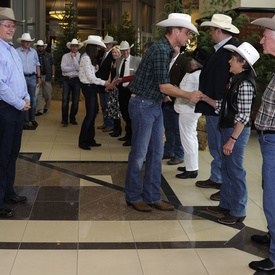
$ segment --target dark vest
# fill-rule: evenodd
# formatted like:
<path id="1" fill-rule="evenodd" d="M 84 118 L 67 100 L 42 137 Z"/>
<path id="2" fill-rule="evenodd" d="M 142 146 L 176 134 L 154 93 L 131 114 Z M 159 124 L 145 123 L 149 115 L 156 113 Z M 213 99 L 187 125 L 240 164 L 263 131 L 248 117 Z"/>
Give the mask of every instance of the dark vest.
<path id="1" fill-rule="evenodd" d="M 253 99 L 255 99 L 256 95 L 256 84 L 252 74 L 250 70 L 248 71 L 246 70 L 239 74 L 233 76 L 231 80 L 229 89 L 226 92 L 226 94 L 223 100 L 221 108 L 220 115 L 219 127 L 222 128 L 234 128 L 235 122 L 235 116 L 238 112 L 238 107 L 237 100 L 239 92 L 239 88 L 240 84 L 244 81 L 248 81 L 252 84 L 254 88 L 254 92 Z"/>

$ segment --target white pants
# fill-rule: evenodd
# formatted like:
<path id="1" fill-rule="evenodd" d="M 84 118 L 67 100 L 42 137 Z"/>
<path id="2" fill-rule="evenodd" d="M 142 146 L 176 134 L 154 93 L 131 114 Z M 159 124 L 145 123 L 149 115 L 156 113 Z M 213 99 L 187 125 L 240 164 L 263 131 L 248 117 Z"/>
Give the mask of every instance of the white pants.
<path id="1" fill-rule="evenodd" d="M 198 149 L 197 128 L 197 124 L 198 120 L 201 115 L 200 113 L 179 113 L 179 127 L 181 142 L 183 146 L 184 150 L 184 162 L 186 166 L 186 171 L 194 171 L 199 169 L 198 164 Z"/>

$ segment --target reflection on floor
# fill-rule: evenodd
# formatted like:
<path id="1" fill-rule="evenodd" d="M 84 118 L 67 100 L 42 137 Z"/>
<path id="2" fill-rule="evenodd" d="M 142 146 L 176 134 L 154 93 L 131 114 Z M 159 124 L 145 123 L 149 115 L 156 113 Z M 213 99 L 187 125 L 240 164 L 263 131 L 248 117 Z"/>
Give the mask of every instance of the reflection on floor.
<path id="1" fill-rule="evenodd" d="M 262 209 L 261 170 L 261 157 L 256 135 L 253 131 L 246 152 L 245 160 L 249 197 L 247 217 L 244 223 L 230 227 L 217 223 L 217 216 L 209 214 L 205 209 L 207 205 L 218 205 L 208 197 L 217 190 L 197 188 L 194 184 L 197 179 L 182 180 L 175 178 L 177 166 L 169 166 L 163 160 L 162 187 L 162 198 L 175 205 L 176 210 L 172 212 L 162 212 L 154 209 L 152 213 L 140 213 L 127 206 L 124 197 L 124 178 L 127 165 L 127 157 L 130 147 L 123 147 L 120 141 L 99 130 L 96 133 L 96 139 L 103 145 L 88 152 L 77 148 L 77 143 L 80 125 L 84 115 L 83 102 L 81 102 L 78 117 L 79 126 L 69 124 L 66 128 L 60 124 L 60 102 L 55 101 L 48 113 L 37 118 L 39 125 L 36 130 L 24 131 L 21 152 L 17 164 L 16 189 L 20 194 L 29 196 L 27 204 L 12 206 L 16 213 L 12 219 L 0 221 L 0 257 L 1 275 L 71 275 L 106 275 L 154 275 L 179 274 L 202 275 L 210 274 L 237 275 L 256 274 L 247 265 L 250 261 L 259 259 L 268 255 L 268 248 L 251 243 L 250 239 L 252 235 L 266 230 L 266 222 Z M 208 179 L 211 159 L 209 152 L 200 151 L 200 167 L 198 179 Z M 98 114 L 96 125 L 102 125 L 102 115 Z"/>

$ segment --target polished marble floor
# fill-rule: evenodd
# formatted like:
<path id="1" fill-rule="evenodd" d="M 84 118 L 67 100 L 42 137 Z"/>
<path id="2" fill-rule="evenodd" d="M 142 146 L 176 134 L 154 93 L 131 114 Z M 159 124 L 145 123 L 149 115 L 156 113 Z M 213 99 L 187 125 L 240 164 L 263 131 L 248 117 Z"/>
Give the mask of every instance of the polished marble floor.
<path id="1" fill-rule="evenodd" d="M 172 212 L 162 212 L 154 209 L 152 213 L 140 213 L 127 206 L 124 197 L 124 181 L 129 147 L 123 147 L 120 141 L 99 130 L 96 133 L 96 139 L 102 146 L 86 151 L 79 149 L 77 144 L 80 125 L 71 125 L 65 127 L 61 125 L 61 102 L 55 100 L 47 114 L 37 117 L 39 125 L 36 130 L 24 130 L 21 151 L 17 164 L 16 189 L 19 194 L 29 196 L 26 204 L 14 206 L 16 213 L 12 219 L 0 221 L 0 275 L 145 275 L 244 275 L 259 274 L 248 268 L 248 263 L 253 260 L 257 260 L 268 255 L 268 248 L 253 244 L 250 240 L 251 235 L 266 230 L 266 223 L 262 208 L 261 171 L 261 158 L 256 133 L 252 132 L 246 152 L 245 159 L 249 197 L 247 215 L 244 223 L 233 226 L 225 226 L 217 223 L 217 216 L 211 215 L 205 210 L 205 206 L 218 204 L 209 200 L 209 196 L 218 190 L 197 188 L 194 184 L 196 179 L 208 179 L 211 157 L 207 151 L 201 151 L 199 156 L 200 168 L 198 178 L 183 180 L 175 178 L 177 166 L 169 166 L 163 160 L 162 185 L 162 194 L 164 200 L 174 204 L 176 210 Z M 81 124 L 84 114 L 83 101 L 81 101 L 77 121 Z M 98 114 L 96 125 L 102 125 L 102 115 Z"/>

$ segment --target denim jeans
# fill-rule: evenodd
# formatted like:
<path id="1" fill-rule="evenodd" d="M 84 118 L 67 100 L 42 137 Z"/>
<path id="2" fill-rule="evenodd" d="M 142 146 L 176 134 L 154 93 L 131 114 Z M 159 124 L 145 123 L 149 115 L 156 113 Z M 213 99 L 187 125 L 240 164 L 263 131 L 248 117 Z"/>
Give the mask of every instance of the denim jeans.
<path id="1" fill-rule="evenodd" d="M 91 144 L 95 143 L 95 121 L 97 114 L 98 110 L 98 106 L 97 95 L 96 85 L 92 84 L 88 86 L 82 87 L 82 92 L 85 98 L 86 115 L 84 119 L 81 127 L 81 131 L 79 137 L 79 145 L 82 146 L 88 146 Z"/>
<path id="2" fill-rule="evenodd" d="M 164 103 L 162 107 L 165 133 L 166 140 L 164 144 L 164 155 L 172 157 L 179 160 L 183 160 L 184 158 L 184 152 L 180 137 L 179 128 L 179 114 L 175 111 L 173 106 L 168 103 Z"/>
<path id="3" fill-rule="evenodd" d="M 128 167 L 126 175 L 125 189 L 126 195 L 126 201 L 133 203 L 143 200 L 147 203 L 150 204 L 161 201 L 161 195 L 160 191 L 161 181 L 161 170 L 163 151 L 163 118 L 161 106 L 161 102 L 142 98 L 138 96 L 134 97 L 131 97 L 129 103 L 129 112 L 132 123 L 132 145 L 128 160 Z M 142 168 L 143 163 L 146 158 L 144 176 L 143 178 Z"/>
<path id="4" fill-rule="evenodd" d="M 247 194 L 246 176 L 246 172 L 243 165 L 245 148 L 250 136 L 250 127 L 244 127 L 242 131 L 234 145 L 232 152 L 229 156 L 223 154 L 222 159 L 222 178 L 220 206 L 230 210 L 230 214 L 237 217 L 241 217 L 246 216 Z M 233 132 L 234 128 L 220 128 L 222 141 L 222 147 L 229 139 Z"/>
<path id="5" fill-rule="evenodd" d="M 275 171 L 275 134 L 260 134 L 258 137 L 260 145 L 262 155 L 263 159 L 262 168 L 263 192 L 263 207 L 267 222 L 271 238 L 270 248 L 269 249 L 270 255 L 269 257 L 272 262 L 275 263 L 275 210 L 274 212 L 275 206 L 275 183 L 274 179 Z"/>
<path id="6" fill-rule="evenodd" d="M 80 83 L 79 78 L 75 78 L 63 77 L 63 81 L 62 100 L 62 121 L 67 122 L 68 122 L 69 105 L 70 99 L 70 93 L 72 93 L 72 102 L 70 112 L 70 121 L 72 122 L 76 121 L 76 115 L 78 111 L 79 98 L 80 94 Z"/>
<path id="7" fill-rule="evenodd" d="M 212 162 L 211 163 L 211 170 L 210 179 L 215 182 L 218 183 L 222 183 L 221 166 L 222 151 L 221 140 L 221 136 L 220 132 L 218 128 L 219 121 L 219 117 L 217 116 L 206 116 L 206 123 L 208 139 L 208 144 L 210 153 L 213 158 Z"/>
<path id="8" fill-rule="evenodd" d="M 28 111 L 25 111 L 25 123 L 27 123 L 30 121 L 35 121 L 36 103 L 37 98 L 35 94 L 37 82 L 36 75 L 31 75 L 33 76 L 25 76 L 28 92 L 30 97 L 30 101 L 31 107 Z"/>
<path id="9" fill-rule="evenodd" d="M 102 110 L 103 118 L 103 124 L 107 127 L 113 128 L 114 124 L 113 119 L 111 119 L 107 118 L 107 105 L 109 93 L 105 92 L 99 92 L 100 104 Z"/>

